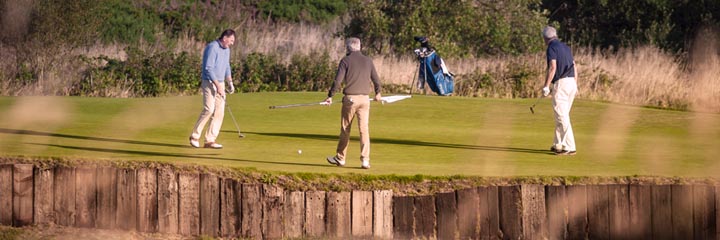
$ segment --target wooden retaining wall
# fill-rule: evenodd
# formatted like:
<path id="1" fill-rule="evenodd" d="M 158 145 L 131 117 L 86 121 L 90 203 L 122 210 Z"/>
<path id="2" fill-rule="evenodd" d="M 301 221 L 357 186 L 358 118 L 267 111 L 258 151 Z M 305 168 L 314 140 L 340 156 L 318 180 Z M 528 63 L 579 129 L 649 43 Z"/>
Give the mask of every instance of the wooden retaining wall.
<path id="1" fill-rule="evenodd" d="M 441 239 L 719 239 L 720 198 L 717 185 L 641 185 L 633 184 L 554 186 L 530 185 L 476 187 L 428 196 L 395 196 L 388 190 L 340 192 L 312 191 L 308 192 L 286 191 L 276 186 L 244 183 L 210 174 L 176 173 L 167 169 L 120 169 L 105 167 L 91 167 L 40 169 L 30 164 L 0 164 L 0 225 L 19 226 L 50 223 L 83 228 L 122 229 L 134 231 L 262 239 L 310 238 Z"/>

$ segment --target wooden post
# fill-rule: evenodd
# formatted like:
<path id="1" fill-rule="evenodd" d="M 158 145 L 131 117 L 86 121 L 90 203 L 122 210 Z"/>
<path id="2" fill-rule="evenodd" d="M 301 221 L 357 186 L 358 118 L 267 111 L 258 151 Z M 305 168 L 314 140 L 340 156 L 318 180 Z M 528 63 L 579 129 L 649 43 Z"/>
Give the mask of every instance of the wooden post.
<path id="1" fill-rule="evenodd" d="M 0 164 L 0 225 L 8 226 L 12 225 L 12 213 L 13 209 L 12 198 L 13 178 L 12 174 L 13 166 L 8 164 Z"/>
<path id="2" fill-rule="evenodd" d="M 311 238 L 315 237 L 322 237 L 325 233 L 325 223 L 326 199 L 326 195 L 325 191 L 311 191 L 306 193 L 306 205 L 305 209 L 306 211 L 305 216 L 306 236 Z"/>
<path id="3" fill-rule="evenodd" d="M 284 207 L 284 221 L 285 237 L 293 239 L 302 237 L 304 232 L 305 210 L 305 193 L 300 191 L 294 191 L 292 192 L 286 192 L 285 195 L 286 203 Z"/>
<path id="4" fill-rule="evenodd" d="M 75 169 L 66 167 L 56 167 L 54 177 L 55 188 L 54 191 L 54 207 L 56 224 L 63 226 L 74 226 L 76 213 L 75 208 L 75 197 L 76 185 Z"/>
<path id="5" fill-rule="evenodd" d="M 75 208 L 76 210 L 76 222 L 74 226 L 86 228 L 96 228 L 97 205 L 96 168 L 92 167 L 80 167 L 76 169 L 75 187 L 76 186 Z"/>
<path id="6" fill-rule="evenodd" d="M 651 218 L 652 214 L 652 200 L 651 196 L 652 194 L 651 187 L 647 185 L 630 184 L 629 189 L 629 201 L 630 215 L 629 224 L 632 226 L 629 237 L 631 239 L 652 239 L 652 222 Z"/>
<path id="7" fill-rule="evenodd" d="M 414 210 L 415 226 L 415 233 L 417 238 L 423 238 L 428 239 L 436 237 L 436 213 L 434 196 L 417 196 L 414 200 L 415 212 Z"/>
<path id="8" fill-rule="evenodd" d="M 31 225 L 33 222 L 33 164 L 15 164 L 13 168 L 13 226 L 22 226 Z"/>
<path id="9" fill-rule="evenodd" d="M 201 228 L 200 233 L 203 235 L 215 237 L 217 236 L 220 229 L 220 190 L 219 179 L 217 176 L 209 174 L 202 174 L 200 181 L 200 218 Z"/>
<path id="10" fill-rule="evenodd" d="M 138 217 L 138 230 L 142 232 L 157 232 L 158 228 L 158 192 L 157 169 L 153 168 L 151 169 L 145 168 L 137 169 L 137 185 L 138 203 L 137 207 Z"/>
<path id="11" fill-rule="evenodd" d="M 630 225 L 630 212 L 631 214 L 630 204 L 629 185 L 608 185 L 609 201 L 609 231 L 610 239 L 630 239 L 630 234 L 633 229 L 643 227 Z"/>
<path id="12" fill-rule="evenodd" d="M 242 190 L 239 184 L 234 179 L 222 179 L 221 186 L 220 220 L 221 236 L 230 238 L 237 237 L 240 230 L 241 197 L 242 196 L 241 192 Z"/>
<path id="13" fill-rule="evenodd" d="M 351 203 L 352 210 L 352 236 L 357 237 L 371 237 L 373 234 L 373 224 L 372 220 L 373 206 L 373 196 L 372 192 L 368 191 L 352 191 L 352 205 Z"/>
<path id="14" fill-rule="evenodd" d="M 97 210 L 96 225 L 98 228 L 109 229 L 115 228 L 116 224 L 115 219 L 116 221 L 117 199 L 117 170 L 114 168 L 107 167 L 97 168 L 96 180 L 97 182 Z"/>
<path id="15" fill-rule="evenodd" d="M 564 184 L 559 186 L 546 186 L 546 196 L 548 235 L 548 239 L 566 239 L 567 237 L 566 233 L 567 229 L 567 220 L 568 204 Z"/>
<path id="16" fill-rule="evenodd" d="M 522 207 L 521 190 L 520 186 L 500 186 L 500 226 L 504 234 L 504 239 L 523 239 L 522 218 Z"/>
<path id="17" fill-rule="evenodd" d="M 178 215 L 179 219 L 179 233 L 183 235 L 192 235 L 194 236 L 199 235 L 200 229 L 200 178 L 198 174 L 194 173 L 180 173 L 178 177 L 179 191 L 179 210 Z"/>
<path id="18" fill-rule="evenodd" d="M 693 201 L 694 231 L 694 239 L 716 239 L 716 217 L 715 194 L 714 187 L 706 185 L 695 185 L 693 188 L 693 195 L 694 203 Z"/>
<path id="19" fill-rule="evenodd" d="M 690 185 L 671 185 L 672 199 L 671 198 L 672 205 L 672 219 L 673 239 L 694 239 L 693 232 L 693 187 Z"/>
<path id="20" fill-rule="evenodd" d="M 53 208 L 54 198 L 53 191 L 54 193 L 54 169 L 44 169 L 36 168 L 34 176 L 35 180 L 34 194 L 35 198 L 34 219 L 34 224 L 45 224 L 54 223 L 54 212 Z"/>
<path id="21" fill-rule="evenodd" d="M 568 235 L 567 239 L 586 239 L 588 234 L 586 230 L 588 226 L 587 213 L 588 215 L 587 196 L 587 186 L 581 185 L 573 185 L 571 186 L 566 186 L 566 190 L 568 206 Z"/>
<path id="22" fill-rule="evenodd" d="M 545 195 L 544 186 L 540 185 L 522 185 L 521 188 L 522 210 L 522 218 L 523 236 L 527 239 L 547 239 L 546 228 L 546 222 L 545 220 L 547 216 L 545 205 Z"/>
<path id="23" fill-rule="evenodd" d="M 453 190 L 453 192 L 442 193 L 438 193 L 435 195 L 437 212 L 437 239 L 456 239 L 457 228 L 458 224 L 457 225 L 458 206 L 456 198 L 456 194 Z"/>
<path id="24" fill-rule="evenodd" d="M 479 216 L 480 210 L 480 198 L 478 194 L 478 188 L 469 188 L 457 190 L 457 218 L 458 222 L 457 224 L 459 236 L 460 239 L 479 239 L 480 227 L 480 220 Z M 483 209 L 483 213 L 488 209 Z"/>
<path id="25" fill-rule="evenodd" d="M 351 192 L 327 192 L 327 203 L 326 228 L 327 236 L 334 239 L 342 239 L 351 238 Z M 356 196 L 353 193 L 353 198 Z M 356 200 L 352 199 L 353 203 Z"/>
<path id="26" fill-rule="evenodd" d="M 480 233 L 480 239 L 500 239 L 504 236 L 500 224 L 500 188 L 497 186 L 490 186 L 486 187 L 478 187 L 479 205 L 479 213 Z"/>
<path id="27" fill-rule="evenodd" d="M 135 169 L 118 169 L 117 178 L 117 201 L 116 226 L 121 229 L 128 230 L 137 230 L 137 177 Z"/>
<path id="28" fill-rule="evenodd" d="M 392 211 L 393 207 L 392 200 L 393 192 L 390 190 L 377 190 L 373 192 L 373 236 L 380 239 L 393 239 L 393 218 Z"/>
<path id="29" fill-rule="evenodd" d="M 393 199 L 394 232 L 394 237 L 401 239 L 409 239 L 414 237 L 414 197 L 406 196 L 394 196 Z"/>
<path id="30" fill-rule="evenodd" d="M 656 185 L 651 187 L 652 193 L 651 200 L 652 198 L 652 239 L 673 239 L 672 209 L 672 190 L 670 185 Z"/>
<path id="31" fill-rule="evenodd" d="M 173 170 L 166 168 L 159 168 L 158 173 L 158 231 L 162 233 L 169 233 L 174 234 L 178 233 L 179 227 L 179 190 L 177 174 Z"/>
<path id="32" fill-rule="evenodd" d="M 282 239 L 284 230 L 283 225 L 283 213 L 285 201 L 284 196 L 284 190 L 279 187 L 271 185 L 263 185 L 263 198 L 262 202 L 263 216 L 263 235 L 265 239 Z"/>
<path id="33" fill-rule="evenodd" d="M 608 185 L 594 185 L 588 186 L 587 193 L 588 214 L 589 234 L 589 239 L 609 239 L 609 206 Z"/>
<path id="34" fill-rule="evenodd" d="M 256 184 L 242 184 L 242 188 L 241 225 L 241 236 L 245 238 L 256 238 L 254 239 L 262 238 L 262 214 L 263 212 L 261 198 L 260 185 Z"/>

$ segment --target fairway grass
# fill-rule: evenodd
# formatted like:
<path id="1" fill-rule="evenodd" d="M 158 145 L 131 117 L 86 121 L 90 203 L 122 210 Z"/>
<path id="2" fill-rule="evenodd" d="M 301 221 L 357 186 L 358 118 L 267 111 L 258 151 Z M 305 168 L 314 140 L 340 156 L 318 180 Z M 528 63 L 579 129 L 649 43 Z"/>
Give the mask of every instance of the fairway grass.
<path id="1" fill-rule="evenodd" d="M 270 110 L 268 106 L 323 101 L 325 94 L 318 92 L 292 93 L 249 93 L 229 95 L 228 102 L 245 137 L 240 139 L 228 113 L 218 142 L 225 146 L 222 150 L 190 148 L 187 139 L 201 108 L 201 96 L 123 99 L 68 97 L 0 97 L 0 153 L 5 157 L 83 159 L 125 161 L 154 161 L 166 163 L 246 168 L 272 172 L 396 175 L 465 176 L 654 176 L 711 177 L 720 171 L 720 114 L 685 112 L 576 100 L 571 114 L 578 152 L 576 156 L 555 156 L 550 153 L 554 125 L 550 98 L 540 100 L 533 115 L 529 109 L 535 99 L 493 99 L 427 96 L 417 95 L 409 99 L 390 104 L 372 103 L 370 120 L 371 144 L 371 170 L 360 169 L 358 131 L 354 123 L 346 167 L 333 167 L 324 160 L 335 151 L 339 129 L 340 96 L 336 97 L 333 106 L 315 106 Z"/>

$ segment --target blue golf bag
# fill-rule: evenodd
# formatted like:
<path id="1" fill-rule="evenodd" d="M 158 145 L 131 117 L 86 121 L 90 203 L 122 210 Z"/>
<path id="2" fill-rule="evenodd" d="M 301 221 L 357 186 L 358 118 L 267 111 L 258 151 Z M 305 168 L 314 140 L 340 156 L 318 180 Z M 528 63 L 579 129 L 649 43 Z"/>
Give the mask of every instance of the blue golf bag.
<path id="1" fill-rule="evenodd" d="M 454 89 L 454 84 L 453 77 L 448 74 L 444 74 L 442 70 L 443 61 L 433 49 L 423 54 L 419 54 L 418 58 L 420 62 L 418 73 L 419 81 L 418 88 L 423 89 L 426 82 L 432 91 L 442 96 L 447 96 L 452 94 Z"/>

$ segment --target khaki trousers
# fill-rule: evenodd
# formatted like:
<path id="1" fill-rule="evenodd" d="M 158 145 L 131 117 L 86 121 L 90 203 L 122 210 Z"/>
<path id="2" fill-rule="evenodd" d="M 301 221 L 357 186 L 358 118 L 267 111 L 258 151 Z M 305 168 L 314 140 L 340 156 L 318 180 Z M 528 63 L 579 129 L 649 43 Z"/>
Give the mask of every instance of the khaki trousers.
<path id="1" fill-rule="evenodd" d="M 353 119 L 357 116 L 360 139 L 361 161 L 369 161 L 370 150 L 369 121 L 370 101 L 368 95 L 345 95 L 342 100 L 341 123 L 341 129 L 336 154 L 339 159 L 345 160 L 348 146 Z"/>
<path id="2" fill-rule="evenodd" d="M 576 148 L 573 131 L 570 119 L 570 111 L 576 94 L 578 90 L 576 80 L 571 77 L 559 79 L 555 84 L 554 83 L 553 106 L 555 121 L 555 127 L 554 146 L 559 144 L 563 146 L 563 150 L 572 151 L 576 151 Z"/>
<path id="3" fill-rule="evenodd" d="M 201 88 L 203 95 L 203 108 L 195 125 L 192 132 L 191 137 L 195 139 L 199 139 L 202 133 L 203 128 L 208 121 L 210 121 L 205 137 L 205 143 L 215 142 L 220 132 L 224 117 L 225 99 L 219 94 L 217 94 L 217 90 L 214 84 L 210 81 L 202 79 Z"/>

